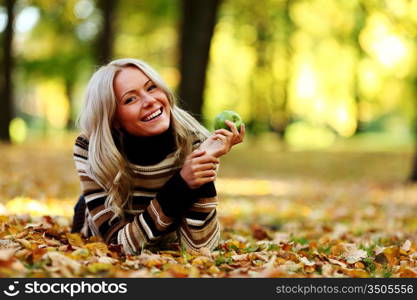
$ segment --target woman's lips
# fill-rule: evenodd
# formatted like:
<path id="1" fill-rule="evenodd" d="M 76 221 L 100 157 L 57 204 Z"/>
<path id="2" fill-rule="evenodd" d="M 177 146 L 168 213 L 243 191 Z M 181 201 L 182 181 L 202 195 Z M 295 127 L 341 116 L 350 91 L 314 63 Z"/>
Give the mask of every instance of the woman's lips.
<path id="1" fill-rule="evenodd" d="M 160 108 L 156 110 L 141 120 L 144 122 L 151 122 L 161 117 L 163 113 L 163 107 L 160 107 Z M 154 117 L 150 119 L 147 118 L 151 117 L 152 116 Z M 157 116 L 153 116 L 154 115 L 155 115 Z"/>

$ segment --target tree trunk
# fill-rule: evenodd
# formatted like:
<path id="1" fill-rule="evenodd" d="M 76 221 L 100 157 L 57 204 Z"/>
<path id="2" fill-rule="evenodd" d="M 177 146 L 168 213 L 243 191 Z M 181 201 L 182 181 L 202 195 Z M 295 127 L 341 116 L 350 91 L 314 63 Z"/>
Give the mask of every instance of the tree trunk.
<path id="1" fill-rule="evenodd" d="M 294 25 L 292 20 L 290 16 L 291 4 L 291 0 L 285 0 L 283 7 L 283 17 L 284 31 L 283 35 L 284 35 L 283 41 L 286 50 L 284 52 L 286 62 L 284 67 L 285 71 L 285 78 L 281 81 L 282 87 L 282 99 L 279 116 L 281 116 L 275 124 L 274 131 L 277 132 L 281 139 L 284 139 L 285 131 L 290 121 L 290 117 L 288 105 L 288 93 L 290 78 L 292 62 L 292 57 L 293 49 L 290 40 L 294 31 Z"/>
<path id="2" fill-rule="evenodd" d="M 417 115 L 415 116 L 414 117 L 414 133 L 415 139 L 414 137 L 415 146 L 415 150 L 413 166 L 409 177 L 409 181 L 413 182 L 417 182 L 417 137 L 416 139 L 417 133 Z M 414 77 L 414 82 L 415 100 L 415 107 L 417 107 L 417 77 L 415 79 Z"/>
<path id="3" fill-rule="evenodd" d="M 365 5 L 363 3 L 359 2 L 356 10 L 354 11 L 355 15 L 355 26 L 352 33 L 352 38 L 354 42 L 357 46 L 358 55 L 355 68 L 356 72 L 354 74 L 354 80 L 353 85 L 356 108 L 357 124 L 355 134 L 361 133 L 363 130 L 363 124 L 361 121 L 361 99 L 359 83 L 360 71 L 359 66 L 362 59 L 366 57 L 366 53 L 365 52 L 360 44 L 360 35 L 361 31 L 365 28 L 366 16 L 368 12 Z"/>
<path id="4" fill-rule="evenodd" d="M 253 79 L 250 84 L 251 90 L 250 105 L 251 109 L 250 122 L 250 130 L 253 135 L 257 135 L 267 129 L 270 123 L 271 98 L 270 91 L 272 84 L 270 79 L 272 72 L 270 68 L 270 35 L 268 25 L 269 20 L 259 14 L 256 11 L 253 20 L 254 26 L 256 30 L 257 36 L 256 42 L 254 44 L 256 55 L 256 62 L 252 71 Z M 266 6 L 262 6 L 263 9 Z"/>
<path id="5" fill-rule="evenodd" d="M 74 106 L 73 93 L 74 85 L 74 81 L 67 78 L 65 81 L 65 92 L 68 99 L 69 111 L 66 127 L 67 130 L 71 130 L 75 129 L 75 121 L 73 117 Z"/>
<path id="6" fill-rule="evenodd" d="M 102 27 L 99 33 L 97 40 L 96 48 L 97 58 L 97 63 L 100 65 L 107 64 L 112 59 L 113 55 L 114 33 L 114 21 L 117 4 L 117 0 L 110 0 L 112 1 L 104 0 L 99 0 L 97 4 L 102 13 L 103 22 L 102 23 Z"/>
<path id="7" fill-rule="evenodd" d="M 216 21 L 216 16 L 221 0 L 182 0 L 182 20 L 181 31 L 180 54 L 180 66 L 181 80 L 179 90 L 180 99 L 184 101 L 187 106 L 186 108 L 200 121 L 202 121 L 203 94 L 204 90 L 211 41 Z"/>
<path id="8" fill-rule="evenodd" d="M 12 79 L 13 59 L 12 52 L 14 15 L 14 10 L 15 0 L 5 0 L 8 20 L 4 34 L 3 53 L 2 65 L 3 65 L 1 85 L 1 93 L 2 95 L 0 103 L 0 140 L 10 142 L 9 125 L 12 119 L 13 113 L 13 109 L 12 105 L 13 101 L 13 92 Z"/>

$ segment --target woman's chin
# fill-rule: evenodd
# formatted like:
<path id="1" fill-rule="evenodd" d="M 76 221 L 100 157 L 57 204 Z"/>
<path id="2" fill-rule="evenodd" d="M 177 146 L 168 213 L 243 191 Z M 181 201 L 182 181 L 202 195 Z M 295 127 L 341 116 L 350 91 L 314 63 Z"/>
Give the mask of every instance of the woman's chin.
<path id="1" fill-rule="evenodd" d="M 170 125 L 169 120 L 162 120 L 156 124 L 151 124 L 154 126 L 150 126 L 146 131 L 146 135 L 149 136 L 161 134 L 168 130 L 169 126 Z"/>

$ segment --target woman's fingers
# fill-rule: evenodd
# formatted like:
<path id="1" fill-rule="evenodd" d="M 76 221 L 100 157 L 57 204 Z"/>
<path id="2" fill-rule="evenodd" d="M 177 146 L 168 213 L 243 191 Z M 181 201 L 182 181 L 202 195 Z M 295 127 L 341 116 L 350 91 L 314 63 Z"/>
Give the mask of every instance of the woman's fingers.
<path id="1" fill-rule="evenodd" d="M 221 134 L 215 134 L 213 137 L 213 139 L 217 140 L 221 140 L 226 141 L 227 139 L 227 137 Z"/>
<path id="2" fill-rule="evenodd" d="M 214 131 L 215 134 L 219 134 L 223 135 L 227 137 L 229 137 L 233 136 L 233 133 L 228 130 L 224 129 L 219 129 Z"/>
<path id="3" fill-rule="evenodd" d="M 216 134 L 221 134 L 227 137 L 228 141 L 229 139 L 230 146 L 232 146 L 236 144 L 241 142 L 241 136 L 236 127 L 234 123 L 227 120 L 224 122 L 229 126 L 232 131 L 221 129 L 215 131 Z"/>
<path id="4" fill-rule="evenodd" d="M 201 178 L 197 181 L 198 186 L 200 186 L 207 183 L 214 181 L 216 178 L 216 176 L 214 176 L 210 177 Z"/>
<path id="5" fill-rule="evenodd" d="M 217 174 L 215 170 L 207 170 L 205 171 L 200 171 L 195 173 L 195 177 L 198 178 L 214 177 L 213 176 L 215 177 Z"/>
<path id="6" fill-rule="evenodd" d="M 226 125 L 228 125 L 231 130 L 233 134 L 233 135 L 238 136 L 239 136 L 239 133 L 236 127 L 235 123 L 232 122 L 228 120 L 225 121 Z"/>
<path id="7" fill-rule="evenodd" d="M 242 141 L 243 141 L 245 134 L 246 128 L 245 130 L 245 125 L 243 122 L 240 127 L 240 134 Z"/>
<path id="8" fill-rule="evenodd" d="M 219 164 L 221 160 L 211 155 L 207 154 L 207 151 L 199 149 L 194 151 L 190 154 L 186 160 L 180 172 L 180 174 L 190 188 L 194 189 L 208 182 L 215 180 L 217 174 L 216 170 L 217 164 Z"/>
<path id="9" fill-rule="evenodd" d="M 214 170 L 216 170 L 217 166 L 217 164 L 213 162 L 214 163 L 206 163 L 198 165 L 195 169 L 197 171 Z"/>
<path id="10" fill-rule="evenodd" d="M 204 150 L 199 149 L 195 150 L 191 153 L 190 158 L 194 158 L 203 156 L 206 152 L 205 150 Z"/>
<path id="11" fill-rule="evenodd" d="M 194 162 L 197 166 L 198 165 L 209 163 L 220 163 L 220 160 L 217 158 L 213 156 L 209 155 L 205 155 L 201 157 L 194 158 Z"/>
<path id="12" fill-rule="evenodd" d="M 227 137 L 230 141 L 231 145 L 234 145 L 242 142 L 244 138 L 245 134 L 245 125 L 242 123 L 240 127 L 240 134 L 233 122 L 226 120 L 225 123 L 230 127 L 231 131 L 224 129 L 219 129 L 214 132 L 215 134 L 219 134 Z"/>

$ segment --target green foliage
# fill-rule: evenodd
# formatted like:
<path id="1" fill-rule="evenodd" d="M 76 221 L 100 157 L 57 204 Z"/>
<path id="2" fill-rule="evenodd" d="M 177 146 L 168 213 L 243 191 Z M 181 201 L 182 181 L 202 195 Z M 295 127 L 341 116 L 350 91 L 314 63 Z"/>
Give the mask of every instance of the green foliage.
<path id="1" fill-rule="evenodd" d="M 299 244 L 303 245 L 307 245 L 309 242 L 309 240 L 304 237 L 292 237 L 291 240 L 292 241 Z"/>
<path id="2" fill-rule="evenodd" d="M 223 264 L 229 264 L 233 262 L 232 258 L 228 257 L 220 256 L 215 259 L 215 265 L 218 266 L 222 265 Z"/>
<path id="3" fill-rule="evenodd" d="M 374 259 L 370 257 L 366 257 L 368 258 L 364 258 L 363 261 L 366 267 L 366 270 L 372 274 L 374 274 L 376 269 L 376 266 L 374 262 Z"/>
<path id="4" fill-rule="evenodd" d="M 245 253 L 255 252 L 259 250 L 259 245 L 252 243 L 254 244 L 250 244 L 247 248 L 244 248 L 242 252 Z M 268 249 L 270 249 L 269 247 Z"/>

